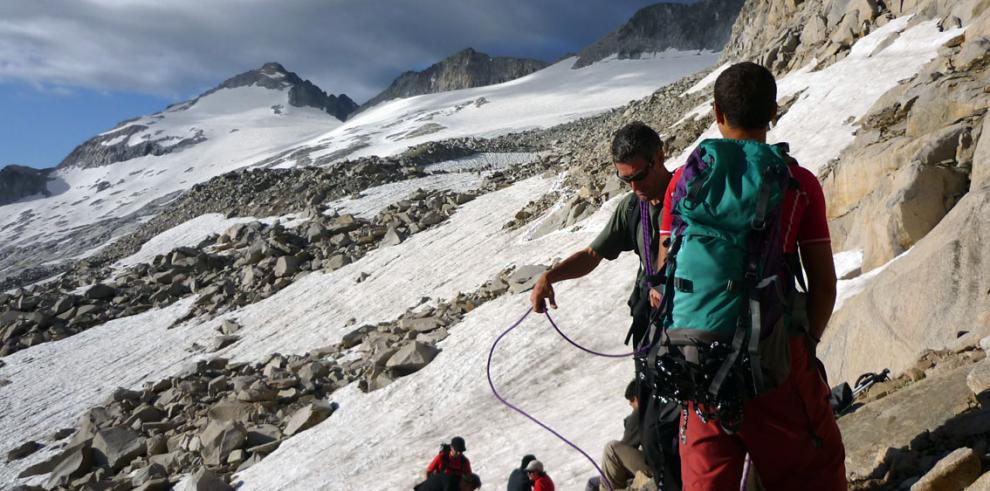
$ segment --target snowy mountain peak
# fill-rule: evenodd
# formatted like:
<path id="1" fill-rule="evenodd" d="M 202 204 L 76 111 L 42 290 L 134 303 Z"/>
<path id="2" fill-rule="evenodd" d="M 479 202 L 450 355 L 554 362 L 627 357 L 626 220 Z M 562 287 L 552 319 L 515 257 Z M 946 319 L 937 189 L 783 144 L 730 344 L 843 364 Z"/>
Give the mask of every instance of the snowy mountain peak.
<path id="1" fill-rule="evenodd" d="M 274 121 L 288 117 L 303 117 L 310 122 L 319 115 L 330 115 L 334 124 L 339 124 L 357 108 L 357 104 L 344 94 L 337 96 L 328 94 L 311 82 L 285 69 L 280 63 L 270 62 L 259 68 L 236 75 L 191 100 L 170 105 L 162 112 L 125 121 L 78 146 L 59 164 L 58 168 L 80 167 L 85 168 L 99 167 L 146 156 L 159 156 L 177 152 L 196 145 L 212 138 L 219 138 L 237 131 L 247 125 L 262 127 L 272 124 L 285 125 Z"/>
<path id="2" fill-rule="evenodd" d="M 357 107 L 356 103 L 344 94 L 336 95 L 328 94 L 308 80 L 303 79 L 293 72 L 288 71 L 280 64 L 276 62 L 268 62 L 258 69 L 248 71 L 235 76 L 225 81 L 217 87 L 203 94 L 202 97 L 221 89 L 228 89 L 251 86 L 259 86 L 275 90 L 289 89 L 289 104 L 296 107 L 312 107 L 323 110 L 342 121 L 346 119 Z"/>

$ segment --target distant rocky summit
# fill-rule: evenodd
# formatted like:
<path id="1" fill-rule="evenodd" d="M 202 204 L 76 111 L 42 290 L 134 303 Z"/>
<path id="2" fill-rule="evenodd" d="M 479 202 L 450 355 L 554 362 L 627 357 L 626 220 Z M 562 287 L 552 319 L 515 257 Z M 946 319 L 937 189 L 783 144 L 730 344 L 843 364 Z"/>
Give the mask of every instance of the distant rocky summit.
<path id="1" fill-rule="evenodd" d="M 507 57 L 494 57 L 478 52 L 471 48 L 467 48 L 439 62 L 420 72 L 408 71 L 400 75 L 387 89 L 363 104 L 362 108 L 370 107 L 386 100 L 497 84 L 513 80 L 525 76 L 548 66 L 546 62 L 533 59 L 523 59 Z"/>
<path id="2" fill-rule="evenodd" d="M 303 80 L 296 74 L 286 70 L 280 63 L 270 62 L 265 64 L 259 69 L 248 71 L 235 76 L 225 81 L 217 87 L 201 95 L 200 98 L 222 89 L 229 89 L 256 85 L 275 90 L 289 89 L 289 104 L 296 107 L 312 107 L 323 110 L 342 121 L 346 119 L 359 106 L 345 94 L 338 95 L 328 94 L 308 80 Z"/>
<path id="3" fill-rule="evenodd" d="M 47 175 L 51 169 L 38 169 L 17 165 L 9 165 L 0 169 L 0 206 L 15 202 L 26 197 L 37 194 L 48 195 L 47 184 L 48 179 Z"/>
<path id="4" fill-rule="evenodd" d="M 721 50 L 729 40 L 735 21 L 745 0 L 704 0 L 695 4 L 660 3 L 641 9 L 627 22 L 618 29 L 580 51 L 573 68 L 581 68 L 614 55 L 621 59 L 636 59 L 642 56 L 670 49 L 683 50 Z"/>
<path id="5" fill-rule="evenodd" d="M 209 90 L 192 100 L 171 105 L 164 111 L 142 118 L 124 121 L 118 124 L 115 129 L 96 136 L 78 146 L 59 164 L 58 168 L 78 167 L 87 168 L 98 167 L 150 155 L 163 155 L 178 152 L 207 140 L 201 130 L 180 138 L 173 135 L 150 138 L 141 138 L 139 142 L 132 141 L 132 136 L 145 133 L 151 125 L 168 118 L 170 114 L 185 111 L 191 108 L 200 100 L 222 89 L 234 89 L 242 87 L 258 86 L 273 90 L 288 91 L 288 104 L 295 107 L 312 107 L 321 110 L 342 121 L 358 108 L 357 104 L 344 94 L 337 96 L 328 94 L 308 80 L 304 80 L 278 63 L 270 62 L 258 69 L 245 72 L 228 79 L 215 88 Z"/>

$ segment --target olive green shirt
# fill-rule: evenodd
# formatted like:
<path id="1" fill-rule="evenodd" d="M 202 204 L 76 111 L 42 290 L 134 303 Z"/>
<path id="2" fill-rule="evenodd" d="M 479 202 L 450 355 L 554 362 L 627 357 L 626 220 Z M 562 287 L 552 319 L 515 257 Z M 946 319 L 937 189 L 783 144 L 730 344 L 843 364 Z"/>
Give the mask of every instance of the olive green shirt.
<path id="1" fill-rule="evenodd" d="M 590 246 L 596 253 L 608 260 L 614 260 L 624 251 L 635 251 L 641 257 L 639 272 L 637 276 L 637 285 L 642 280 L 645 270 L 641 252 L 643 248 L 643 234 L 638 212 L 632 212 L 629 208 L 640 206 L 638 197 L 633 193 L 628 193 L 616 208 L 608 223 L 595 239 Z M 662 206 L 649 205 L 651 246 L 651 256 L 655 264 L 660 239 L 658 235 Z M 635 218 L 635 223 L 627 223 L 630 217 Z"/>

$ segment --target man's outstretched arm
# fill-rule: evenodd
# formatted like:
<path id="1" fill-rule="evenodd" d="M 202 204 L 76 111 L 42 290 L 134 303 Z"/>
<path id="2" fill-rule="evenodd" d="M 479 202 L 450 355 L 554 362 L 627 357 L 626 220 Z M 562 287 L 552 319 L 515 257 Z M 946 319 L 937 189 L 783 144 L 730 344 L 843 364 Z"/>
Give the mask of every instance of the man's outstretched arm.
<path id="1" fill-rule="evenodd" d="M 531 302 L 536 313 L 544 313 L 546 309 L 545 301 L 549 301 L 550 308 L 557 308 L 552 284 L 562 281 L 581 277 L 586 275 L 595 269 L 604 258 L 589 247 L 583 250 L 573 254 L 540 276 L 531 293 Z"/>
<path id="2" fill-rule="evenodd" d="M 827 240 L 808 244 L 801 244 L 799 248 L 803 265 L 807 274 L 809 295 L 808 304 L 809 332 L 816 340 L 820 340 L 833 311 L 836 298 L 836 276 L 831 245 Z"/>

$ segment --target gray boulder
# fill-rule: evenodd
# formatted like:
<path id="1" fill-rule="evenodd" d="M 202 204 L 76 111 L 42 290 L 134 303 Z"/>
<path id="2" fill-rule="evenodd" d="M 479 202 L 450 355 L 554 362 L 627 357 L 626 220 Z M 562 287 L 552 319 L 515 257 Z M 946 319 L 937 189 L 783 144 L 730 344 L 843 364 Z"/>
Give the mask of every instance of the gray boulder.
<path id="1" fill-rule="evenodd" d="M 92 451 L 88 442 L 68 447 L 54 459 L 54 466 L 49 477 L 46 481 L 44 486 L 49 489 L 59 486 L 64 486 L 74 479 L 85 475 L 93 467 L 93 458 Z"/>
<path id="2" fill-rule="evenodd" d="M 107 300 L 113 298 L 115 294 L 115 289 L 105 284 L 99 283 L 92 286 L 86 290 L 84 295 L 87 299 L 96 300 Z"/>
<path id="3" fill-rule="evenodd" d="M 846 471 L 852 479 L 869 478 L 875 467 L 877 456 L 885 453 L 888 448 L 907 448 L 919 434 L 936 431 L 958 415 L 968 410 L 971 393 L 965 381 L 971 367 L 964 366 L 931 376 L 878 400 L 872 402 L 838 420 L 846 452 Z"/>
<path id="4" fill-rule="evenodd" d="M 330 416 L 336 409 L 337 405 L 326 401 L 318 400 L 299 409 L 290 417 L 286 425 L 284 432 L 285 436 L 292 436 L 300 432 L 310 428 L 321 422 Z"/>
<path id="5" fill-rule="evenodd" d="M 438 348 L 419 342 L 413 341 L 405 345 L 401 348 L 390 358 L 386 364 L 387 368 L 410 373 L 418 370 L 424 367 L 432 361 L 439 352 Z"/>
<path id="6" fill-rule="evenodd" d="M 39 443 L 34 441 L 28 441 L 7 452 L 7 462 L 18 460 L 28 456 L 32 454 L 44 446 Z"/>
<path id="7" fill-rule="evenodd" d="M 228 456 L 232 451 L 243 447 L 246 441 L 247 433 L 243 425 L 235 421 L 212 421 L 199 436 L 202 447 L 200 452 L 206 465 L 217 466 L 226 463 Z"/>
<path id="8" fill-rule="evenodd" d="M 281 277 L 290 276 L 298 272 L 303 260 L 297 256 L 280 256 L 276 262 L 274 272 L 277 277 Z"/>
<path id="9" fill-rule="evenodd" d="M 419 332 L 423 333 L 432 331 L 440 327 L 439 318 L 431 316 L 430 317 L 416 318 L 404 318 L 400 320 L 399 327 L 405 330 Z"/>
<path id="10" fill-rule="evenodd" d="M 139 487 L 151 481 L 163 478 L 167 478 L 167 471 L 165 467 L 159 464 L 150 464 L 149 466 L 136 470 L 131 478 L 131 484 L 135 487 Z"/>
<path id="11" fill-rule="evenodd" d="M 910 487 L 911 491 L 930 491 L 961 490 L 966 488 L 980 477 L 982 471 L 980 458 L 971 448 L 959 448 L 943 458 L 915 484 Z"/>
<path id="12" fill-rule="evenodd" d="M 126 427 L 115 427 L 99 431 L 94 438 L 92 445 L 94 464 L 115 471 L 119 470 L 136 458 L 145 455 L 146 450 L 145 439 Z"/>
<path id="13" fill-rule="evenodd" d="M 182 488 L 176 491 L 232 491 L 235 489 L 228 484 L 212 471 L 205 467 L 201 467 L 198 471 L 191 475 Z"/>

